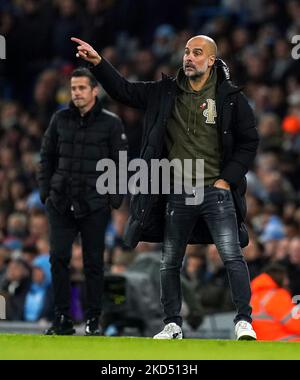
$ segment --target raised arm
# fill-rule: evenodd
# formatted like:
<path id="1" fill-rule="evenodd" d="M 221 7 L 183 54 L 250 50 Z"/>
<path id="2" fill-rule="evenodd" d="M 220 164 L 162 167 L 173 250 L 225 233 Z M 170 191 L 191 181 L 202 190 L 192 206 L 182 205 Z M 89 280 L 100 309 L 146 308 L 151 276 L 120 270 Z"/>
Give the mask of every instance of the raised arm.
<path id="1" fill-rule="evenodd" d="M 81 58 L 92 65 L 91 70 L 94 74 L 105 90 L 113 99 L 134 108 L 145 109 L 147 106 L 148 98 L 151 88 L 156 82 L 144 82 L 140 81 L 134 82 L 130 82 L 120 75 L 120 74 L 111 64 L 98 54 L 92 46 L 86 42 L 77 38 L 72 37 L 71 40 L 78 44 L 77 49 L 78 51 L 76 57 Z"/>

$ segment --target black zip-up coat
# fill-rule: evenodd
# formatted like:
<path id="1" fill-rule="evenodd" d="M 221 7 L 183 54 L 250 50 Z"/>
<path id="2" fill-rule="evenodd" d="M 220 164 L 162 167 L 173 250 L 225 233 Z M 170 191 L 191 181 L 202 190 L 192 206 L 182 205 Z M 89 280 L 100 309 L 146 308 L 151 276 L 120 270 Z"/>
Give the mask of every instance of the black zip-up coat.
<path id="1" fill-rule="evenodd" d="M 99 194 L 96 189 L 96 182 L 100 175 L 105 172 L 96 171 L 97 162 L 102 159 L 109 158 L 116 162 L 118 168 L 119 151 L 127 151 L 127 141 L 122 123 L 118 116 L 102 108 L 101 103 L 97 100 L 95 105 L 83 118 L 72 102 L 67 109 L 61 110 L 54 114 L 46 131 L 42 142 L 40 166 L 38 174 L 38 181 L 42 203 L 49 197 L 59 212 L 63 213 L 73 205 L 75 217 L 81 217 L 101 208 L 112 206 L 117 209 L 120 205 L 123 197 L 119 195 Z"/>
<path id="2" fill-rule="evenodd" d="M 246 204 L 245 200 L 246 182 L 245 175 L 254 161 L 259 140 L 253 112 L 240 88 L 236 87 L 231 83 L 228 68 L 224 62 L 218 59 L 216 63 L 218 83 L 216 91 L 217 125 L 222 151 L 220 173 L 220 177 L 228 182 L 231 186 L 238 222 L 241 248 L 248 244 L 248 235 L 244 222 L 246 214 Z M 150 165 L 151 159 L 160 159 L 166 157 L 164 147 L 164 138 L 166 131 L 166 126 L 172 110 L 177 92 L 176 80 L 163 75 L 162 80 L 153 82 L 129 82 L 118 73 L 107 60 L 103 59 L 101 63 L 92 69 L 95 75 L 106 91 L 116 100 L 129 106 L 145 110 L 142 146 L 140 157 Z M 151 195 L 138 194 L 131 197 L 130 211 L 131 213 L 127 224 L 124 238 L 126 244 L 131 247 L 135 247 L 139 241 L 161 242 L 163 238 L 164 227 L 165 195 Z M 205 243 L 213 243 L 211 235 L 204 221 L 200 218 L 190 238 L 188 244 Z"/>

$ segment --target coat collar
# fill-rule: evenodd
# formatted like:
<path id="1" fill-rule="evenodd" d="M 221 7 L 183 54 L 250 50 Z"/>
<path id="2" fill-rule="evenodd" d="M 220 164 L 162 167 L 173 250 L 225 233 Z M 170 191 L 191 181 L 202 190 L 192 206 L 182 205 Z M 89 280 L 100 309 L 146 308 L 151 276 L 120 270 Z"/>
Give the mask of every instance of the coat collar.
<path id="1" fill-rule="evenodd" d="M 239 87 L 233 84 L 231 80 L 230 73 L 229 69 L 227 65 L 222 59 L 218 58 L 217 58 L 214 65 L 216 69 L 217 73 L 217 91 L 224 92 L 226 95 L 239 92 L 244 88 L 240 87 Z M 173 81 L 175 85 L 176 78 L 172 77 L 169 76 L 163 73 L 162 74 L 162 81 Z"/>
<path id="2" fill-rule="evenodd" d="M 227 65 L 222 59 L 218 58 L 217 58 L 214 65 L 215 65 L 217 72 L 217 90 L 221 92 L 224 92 L 226 95 L 239 92 L 243 89 L 242 88 L 237 86 L 232 83 L 229 69 Z"/>
<path id="3" fill-rule="evenodd" d="M 95 104 L 92 108 L 84 117 L 96 116 L 100 113 L 102 112 L 103 107 L 101 102 L 97 97 L 96 100 Z M 75 114 L 79 116 L 80 114 L 78 109 L 71 100 L 69 103 L 69 109 Z"/>

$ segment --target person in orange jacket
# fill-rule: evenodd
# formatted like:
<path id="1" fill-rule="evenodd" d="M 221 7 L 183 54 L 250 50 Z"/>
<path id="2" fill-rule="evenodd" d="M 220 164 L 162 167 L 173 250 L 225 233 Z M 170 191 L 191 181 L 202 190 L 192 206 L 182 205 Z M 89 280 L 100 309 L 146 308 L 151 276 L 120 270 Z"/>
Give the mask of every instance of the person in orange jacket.
<path id="1" fill-rule="evenodd" d="M 257 334 L 257 340 L 284 341 L 300 341 L 300 305 L 295 304 L 288 290 L 284 289 L 288 286 L 288 279 L 287 272 L 284 266 L 274 263 L 267 267 L 265 271 L 251 282 L 252 293 L 251 304 L 253 311 L 253 327 Z"/>

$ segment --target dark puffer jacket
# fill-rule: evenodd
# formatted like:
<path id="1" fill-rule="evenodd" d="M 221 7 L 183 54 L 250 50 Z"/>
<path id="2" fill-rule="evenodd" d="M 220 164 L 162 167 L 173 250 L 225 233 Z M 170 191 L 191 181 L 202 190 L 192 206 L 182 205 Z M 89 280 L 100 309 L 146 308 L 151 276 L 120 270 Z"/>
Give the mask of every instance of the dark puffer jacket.
<path id="1" fill-rule="evenodd" d="M 49 196 L 53 204 L 59 212 L 63 213 L 73 205 L 75 217 L 81 217 L 101 208 L 106 208 L 110 205 L 116 209 L 120 206 L 122 199 L 121 195 L 98 194 L 96 187 L 97 179 L 104 172 L 96 171 L 97 162 L 102 159 L 110 158 L 115 162 L 118 169 L 119 151 L 127 151 L 127 139 L 120 119 L 114 114 L 102 108 L 101 103 L 97 100 L 96 104 L 83 118 L 71 101 L 69 108 L 55 113 L 45 134 L 42 142 L 40 168 L 38 175 L 38 180 L 41 199 L 44 203 Z"/>
<path id="2" fill-rule="evenodd" d="M 254 114 L 245 96 L 238 87 L 234 86 L 231 81 L 228 68 L 222 60 L 217 59 L 215 65 L 217 72 L 216 104 L 217 110 L 217 123 L 218 133 L 222 150 L 221 154 L 220 177 L 230 183 L 238 220 L 240 241 L 241 247 L 245 247 L 249 240 L 244 221 L 246 214 L 245 194 L 247 185 L 245 175 L 253 163 L 259 141 Z M 160 159 L 165 157 L 164 148 L 164 138 L 166 131 L 166 126 L 171 113 L 178 90 L 175 79 L 163 76 L 162 80 L 153 82 L 129 82 L 118 73 L 109 62 L 102 58 L 102 62 L 91 70 L 104 88 L 114 99 L 129 106 L 141 109 L 145 111 L 142 147 L 140 156 L 150 165 L 151 159 Z M 164 224 L 165 196 L 161 195 L 139 193 L 131 197 L 130 215 L 125 232 L 125 243 L 131 247 L 135 247 L 139 241 L 161 242 L 163 240 Z M 199 219 L 188 242 L 192 244 L 201 243 L 214 243 L 207 226 L 203 220 Z"/>

